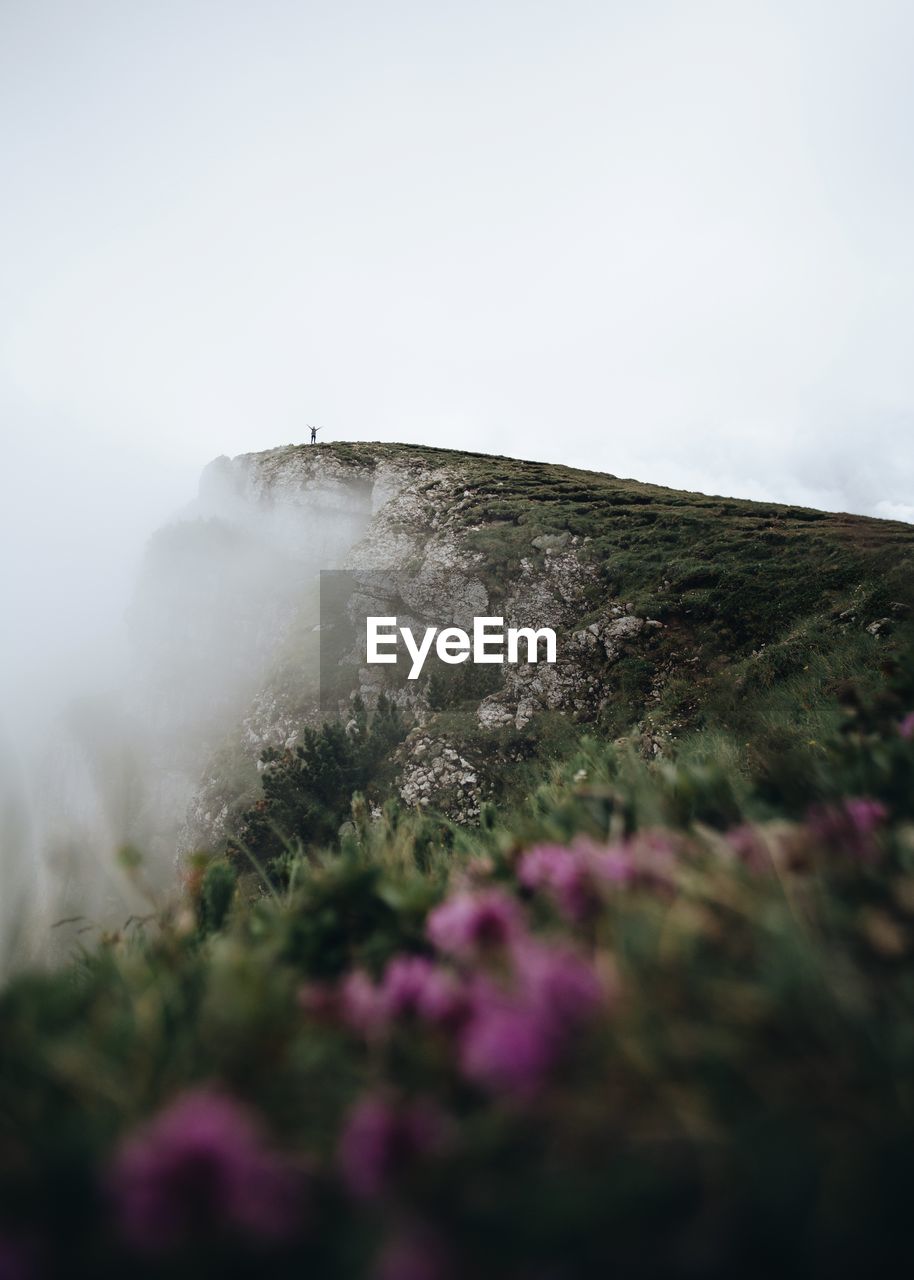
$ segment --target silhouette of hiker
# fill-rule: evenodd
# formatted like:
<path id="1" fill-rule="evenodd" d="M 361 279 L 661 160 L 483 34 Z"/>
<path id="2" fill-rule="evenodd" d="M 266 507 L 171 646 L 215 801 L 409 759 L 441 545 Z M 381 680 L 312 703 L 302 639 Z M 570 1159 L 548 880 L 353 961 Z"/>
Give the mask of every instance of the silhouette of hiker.
<path id="1" fill-rule="evenodd" d="M 310 429 L 311 435 L 310 439 L 310 443 L 312 444 L 316 443 L 317 432 L 323 428 L 310 426 Z"/>

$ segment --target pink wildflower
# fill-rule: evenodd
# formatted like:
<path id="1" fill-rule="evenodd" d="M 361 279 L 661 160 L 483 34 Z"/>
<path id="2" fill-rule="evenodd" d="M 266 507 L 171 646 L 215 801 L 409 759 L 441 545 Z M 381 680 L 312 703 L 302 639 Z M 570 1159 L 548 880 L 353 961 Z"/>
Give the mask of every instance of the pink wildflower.
<path id="1" fill-rule="evenodd" d="M 749 824 L 744 824 L 730 830 L 726 836 L 726 841 L 739 861 L 750 871 L 760 873 L 771 870 L 772 866 L 771 854 L 764 840 L 756 828 Z"/>
<path id="2" fill-rule="evenodd" d="M 527 888 L 548 890 L 562 913 L 571 923 L 582 923 L 599 908 L 601 884 L 626 882 L 635 872 L 630 858 L 623 847 L 600 848 L 580 841 L 572 846 L 550 845 L 536 846 L 525 854 L 519 866 L 518 879 Z"/>
<path id="3" fill-rule="evenodd" d="M 462 892 L 450 897 L 430 913 L 427 924 L 427 936 L 434 945 L 442 950 L 462 956 L 469 956 L 481 950 L 502 948 L 520 936 L 523 929 L 522 913 L 516 899 L 497 889 L 493 888 L 477 893 Z"/>
<path id="4" fill-rule="evenodd" d="M 599 980 L 591 964 L 569 947 L 527 941 L 516 947 L 513 954 L 515 971 L 521 1000 L 539 1011 L 543 1017 L 562 1030 L 582 1023 L 599 1008 L 604 994 Z"/>
<path id="5" fill-rule="evenodd" d="M 449 1025 L 459 1020 L 466 1002 L 460 983 L 456 976 L 436 965 L 426 957 L 416 956 L 394 957 L 387 967 L 380 990 L 380 1002 L 388 1018 L 398 1018 L 411 1015 L 439 1025 Z"/>
<path id="6" fill-rule="evenodd" d="M 353 1029 L 370 1039 L 383 1035 L 393 1022 L 412 1017 L 442 1026 L 454 1025 L 459 1021 L 466 1004 L 465 994 L 457 976 L 439 967 L 425 956 L 403 955 L 391 959 L 380 983 L 376 985 L 364 970 L 355 970 L 344 979 L 340 989 L 340 1004 L 344 1021 Z"/>
<path id="7" fill-rule="evenodd" d="M 502 994 L 479 1002 L 463 1033 L 460 1046 L 460 1064 L 466 1076 L 494 1092 L 529 1096 L 536 1093 L 555 1062 L 556 1048 L 553 1025 L 534 1009 L 513 1002 Z"/>
<path id="8" fill-rule="evenodd" d="M 383 1030 L 387 1017 L 380 991 L 367 972 L 359 969 L 351 971 L 344 979 L 340 989 L 340 1003 L 343 1020 L 353 1030 L 370 1039 L 377 1035 Z"/>
<path id="9" fill-rule="evenodd" d="M 391 1018 L 419 1012 L 425 992 L 435 972 L 435 965 L 425 956 L 404 955 L 393 958 L 387 966 L 381 987 L 381 998 L 386 1012 Z"/>
<path id="10" fill-rule="evenodd" d="M 594 878 L 591 860 L 583 849 L 544 844 L 529 850 L 522 859 L 518 871 L 518 877 L 521 884 L 530 889 L 546 889 L 554 899 L 562 914 L 570 921 L 580 923 L 592 915 L 599 905 L 599 897 Z"/>
<path id="11" fill-rule="evenodd" d="M 293 1234 L 301 1221 L 301 1175 L 285 1157 L 270 1149 L 255 1117 L 236 1100 L 208 1088 L 184 1094 L 124 1143 L 115 1158 L 112 1171 L 112 1191 L 125 1238 L 140 1251 L 154 1253 L 179 1245 L 227 1234 L 264 1242 L 279 1242 Z"/>
<path id="12" fill-rule="evenodd" d="M 636 871 L 631 854 L 624 845 L 615 845 L 600 849 L 596 849 L 593 853 L 593 866 L 600 879 L 607 883 L 614 884 L 627 884 L 634 878 Z"/>
<path id="13" fill-rule="evenodd" d="M 879 800 L 868 797 L 850 797 L 835 805 L 815 807 L 808 816 L 809 826 L 814 836 L 824 844 L 840 848 L 862 861 L 873 861 L 879 853 L 875 835 L 889 814 L 886 808 Z"/>
<path id="14" fill-rule="evenodd" d="M 900 721 L 898 728 L 899 735 L 905 740 L 910 742 L 914 737 L 914 709 Z"/>
<path id="15" fill-rule="evenodd" d="M 396 1107 L 382 1096 L 370 1095 L 359 1100 L 352 1109 L 341 1137 L 338 1156 L 343 1180 L 352 1195 L 363 1200 L 376 1199 L 388 1191 L 397 1179 L 410 1172 L 421 1159 L 440 1147 L 446 1137 L 447 1125 L 441 1113 L 430 1102 L 418 1101 Z"/>
<path id="16" fill-rule="evenodd" d="M 530 1096 L 538 1091 L 567 1047 L 569 1037 L 596 1013 L 605 995 L 591 966 L 569 948 L 545 945 L 527 940 L 517 945 L 513 951 L 514 977 L 512 985 L 502 985 L 484 977 L 475 984 L 472 1010 L 460 1038 L 460 1062 L 465 1075 L 493 1091 Z"/>
<path id="17" fill-rule="evenodd" d="M 676 858 L 680 845 L 675 836 L 663 830 L 649 829 L 634 834 L 625 844 L 624 850 L 630 861 L 630 870 L 628 878 L 646 887 L 657 889 L 667 889 L 673 886 L 673 872 Z"/>

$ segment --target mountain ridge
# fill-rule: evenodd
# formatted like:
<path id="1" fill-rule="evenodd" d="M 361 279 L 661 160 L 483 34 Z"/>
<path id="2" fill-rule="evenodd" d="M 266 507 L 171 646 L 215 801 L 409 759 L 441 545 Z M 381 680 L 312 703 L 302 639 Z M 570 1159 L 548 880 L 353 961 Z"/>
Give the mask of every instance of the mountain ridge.
<path id="1" fill-rule="evenodd" d="M 403 613 L 420 625 L 464 624 L 474 614 L 499 613 L 509 625 L 555 626 L 563 638 L 557 666 L 513 669 L 498 689 L 476 690 L 459 681 L 409 684 L 350 651 L 337 665 L 341 688 L 330 718 L 350 719 L 348 700 L 358 695 L 371 708 L 385 692 L 412 727 L 385 793 L 463 821 L 477 821 L 482 803 L 511 790 L 510 776 L 560 750 L 558 743 L 586 728 L 656 757 L 667 755 L 682 735 L 710 728 L 714 699 L 741 702 L 740 681 L 750 692 L 802 676 L 804 644 L 832 683 L 840 666 L 876 670 L 891 632 L 904 627 L 913 607 L 914 528 L 898 522 L 779 504 L 696 494 L 559 465 L 410 445 L 344 442 L 286 446 L 211 462 L 201 481 L 200 517 L 280 540 L 314 570 L 335 567 L 368 581 L 376 613 Z M 256 761 L 261 750 L 292 747 L 305 724 L 318 725 L 325 712 L 315 685 L 314 584 L 307 605 L 292 605 L 288 630 L 236 730 L 230 731 L 194 795 L 183 845 L 213 844 L 230 837 L 258 792 Z M 393 570 L 400 580 L 377 586 Z"/>
<path id="2" fill-rule="evenodd" d="M 62 963 L 18 973 L 0 992 L 0 1260 L 34 1259 L 50 1275 L 254 1275 L 401 1276 L 694 1276 L 861 1274 L 914 1256 L 907 1187 L 912 1166 L 914 887 L 914 529 L 644 491 L 554 470 L 378 456 L 355 463 L 299 450 L 216 466 L 195 509 L 153 539 L 131 615 L 138 647 L 131 703 L 95 723 L 96 742 L 130 785 L 111 793 L 183 821 L 182 794 L 191 806 L 179 877 L 138 834 L 116 861 L 138 901 L 60 912 Z M 369 604 L 420 623 L 485 610 L 552 617 L 568 662 L 519 674 L 466 664 L 417 680 L 363 662 L 358 623 Z M 403 1223 L 419 1226 L 421 1251 L 387 1267 Z M 320 610 L 320 568 L 338 588 Z"/>

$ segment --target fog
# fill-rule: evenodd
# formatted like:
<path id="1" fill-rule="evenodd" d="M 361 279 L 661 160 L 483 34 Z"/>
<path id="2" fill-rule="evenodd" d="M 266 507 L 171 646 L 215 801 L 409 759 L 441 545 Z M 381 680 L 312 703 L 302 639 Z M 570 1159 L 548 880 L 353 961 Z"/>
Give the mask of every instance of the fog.
<path id="1" fill-rule="evenodd" d="M 177 501 L 176 475 L 151 470 L 142 458 L 112 474 L 104 459 L 71 458 L 69 479 L 52 466 L 42 489 L 42 507 L 16 502 L 15 486 L 5 477 L 3 544 L 22 548 L 6 575 L 2 734 L 0 738 L 2 893 L 0 900 L 0 967 L 62 955 L 83 935 L 116 928 L 166 902 L 178 883 L 182 854 L 189 852 L 186 815 L 214 752 L 237 739 L 246 713 L 286 648 L 318 623 L 320 569 L 335 566 L 361 535 L 371 515 L 371 496 L 357 487 L 330 508 L 318 492 L 308 503 L 293 491 L 260 505 L 238 487 L 238 474 L 225 459 L 214 461 Z M 317 708 L 317 650 L 311 670 L 304 652 L 296 652 L 296 679 L 305 688 L 311 680 Z M 142 856 L 139 868 L 122 856 L 126 846 Z M 22 450 L 18 462 L 38 465 L 36 454 Z"/>
<path id="2" fill-rule="evenodd" d="M 907 346 L 914 316 L 914 162 L 907 124 L 914 115 L 914 9 L 902 0 L 595 0 L 417 3 L 163 0 L 155 5 L 104 0 L 6 0 L 0 11 L 0 145 L 3 162 L 0 382 L 9 430 L 24 431 L 32 415 L 133 448 L 152 439 L 161 458 L 184 464 L 303 438 L 305 421 L 325 423 L 325 438 L 400 439 L 562 461 L 659 482 L 911 519 L 914 372 Z"/>
<path id="3" fill-rule="evenodd" d="M 914 8 L 900 0 L 583 0 L 448 4 L 214 0 L 6 0 L 0 8 L 0 583 L 0 723 L 3 913 L 24 922 L 18 891 L 48 914 L 54 876 L 44 856 L 53 790 L 76 830 L 99 829 L 99 804 L 74 741 L 91 705 L 125 717 L 138 656 L 129 647 L 127 611 L 148 535 L 192 500 L 199 471 L 212 458 L 306 438 L 305 422 L 323 423 L 322 439 L 402 440 L 557 461 L 692 489 L 914 520 L 914 367 L 908 349 L 914 317 L 914 161 L 907 124 L 914 115 Z M 220 663 L 198 687 L 214 694 Z"/>
<path id="4" fill-rule="evenodd" d="M 153 527 L 194 494 L 193 479 L 132 452 L 94 443 L 85 432 L 62 438 L 35 415 L 25 431 L 11 431 L 5 436 L 0 485 L 0 576 L 4 621 L 0 634 L 0 750 L 3 784 L 0 794 L 0 965 L 14 948 L 21 960 L 47 948 L 46 930 L 64 895 L 53 888 L 47 854 L 54 827 L 71 821 L 75 830 L 85 826 L 90 795 L 73 795 L 75 767 L 62 763 L 73 748 L 74 709 L 123 688 L 127 667 L 126 606 L 146 539 Z M 106 839 L 99 866 L 110 861 L 112 840 Z"/>

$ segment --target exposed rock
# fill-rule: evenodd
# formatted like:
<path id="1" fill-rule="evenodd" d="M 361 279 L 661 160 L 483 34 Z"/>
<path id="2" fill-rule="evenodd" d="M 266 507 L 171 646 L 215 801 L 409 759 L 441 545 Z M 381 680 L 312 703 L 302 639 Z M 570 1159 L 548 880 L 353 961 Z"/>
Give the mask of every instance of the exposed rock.
<path id="1" fill-rule="evenodd" d="M 873 621 L 865 627 L 867 633 L 875 637 L 879 637 L 889 632 L 892 628 L 892 618 L 884 617 Z"/>
<path id="2" fill-rule="evenodd" d="M 615 618 L 610 608 L 604 617 L 559 641 L 556 664 L 524 664 L 506 668 L 505 688 L 482 701 L 477 712 L 477 720 L 483 728 L 494 729 L 510 724 L 521 730 L 539 711 L 564 711 L 579 718 L 593 718 L 608 691 L 608 679 L 611 667 L 626 647 L 646 630 L 662 627 L 660 622 L 627 615 Z"/>
<path id="3" fill-rule="evenodd" d="M 473 821 L 492 784 L 471 748 L 435 733 L 426 682 L 394 678 L 391 667 L 367 664 L 364 626 L 354 624 L 368 614 L 395 617 L 419 636 L 427 626 L 457 626 L 470 631 L 474 616 L 502 615 L 505 627 L 553 629 L 558 637 L 557 663 L 505 664 L 503 688 L 479 700 L 475 718 L 482 729 L 523 728 L 540 712 L 559 712 L 584 720 L 595 718 L 608 692 L 612 666 L 633 645 L 644 645 L 660 623 L 636 615 L 633 602 L 610 597 L 584 540 L 565 532 L 536 535 L 530 543 L 542 556 L 520 557 L 516 572 L 493 599 L 472 535 L 486 525 L 472 522 L 479 498 L 458 463 L 429 466 L 421 454 L 389 454 L 373 446 L 356 446 L 341 456 L 327 449 L 292 448 L 218 461 L 208 468 L 201 486 L 201 513 L 254 532 L 301 557 L 303 584 L 316 567 L 349 570 L 353 578 L 346 605 L 354 636 L 337 660 L 344 673 L 336 711 L 351 725 L 350 696 L 358 693 L 370 709 L 384 692 L 415 727 L 396 756 L 400 766 L 399 794 L 406 803 L 437 808 L 460 821 Z M 252 767 L 265 746 L 291 746 L 305 724 L 316 724 L 334 710 L 320 704 L 313 674 L 320 640 L 334 624 L 314 625 L 314 592 L 308 599 L 303 585 L 301 611 L 308 624 L 297 630 L 294 618 L 288 619 L 278 660 L 250 700 L 236 732 L 235 749 Z M 186 844 L 225 833 L 233 818 L 220 782 L 224 769 L 206 769 L 191 811 Z"/>
<path id="4" fill-rule="evenodd" d="M 471 821 L 479 816 L 481 800 L 492 790 L 491 783 L 481 780 L 478 766 L 442 738 L 429 736 L 418 730 L 409 736 L 400 751 L 403 764 L 399 793 L 405 803 L 422 807 L 430 806 L 458 821 Z"/>

